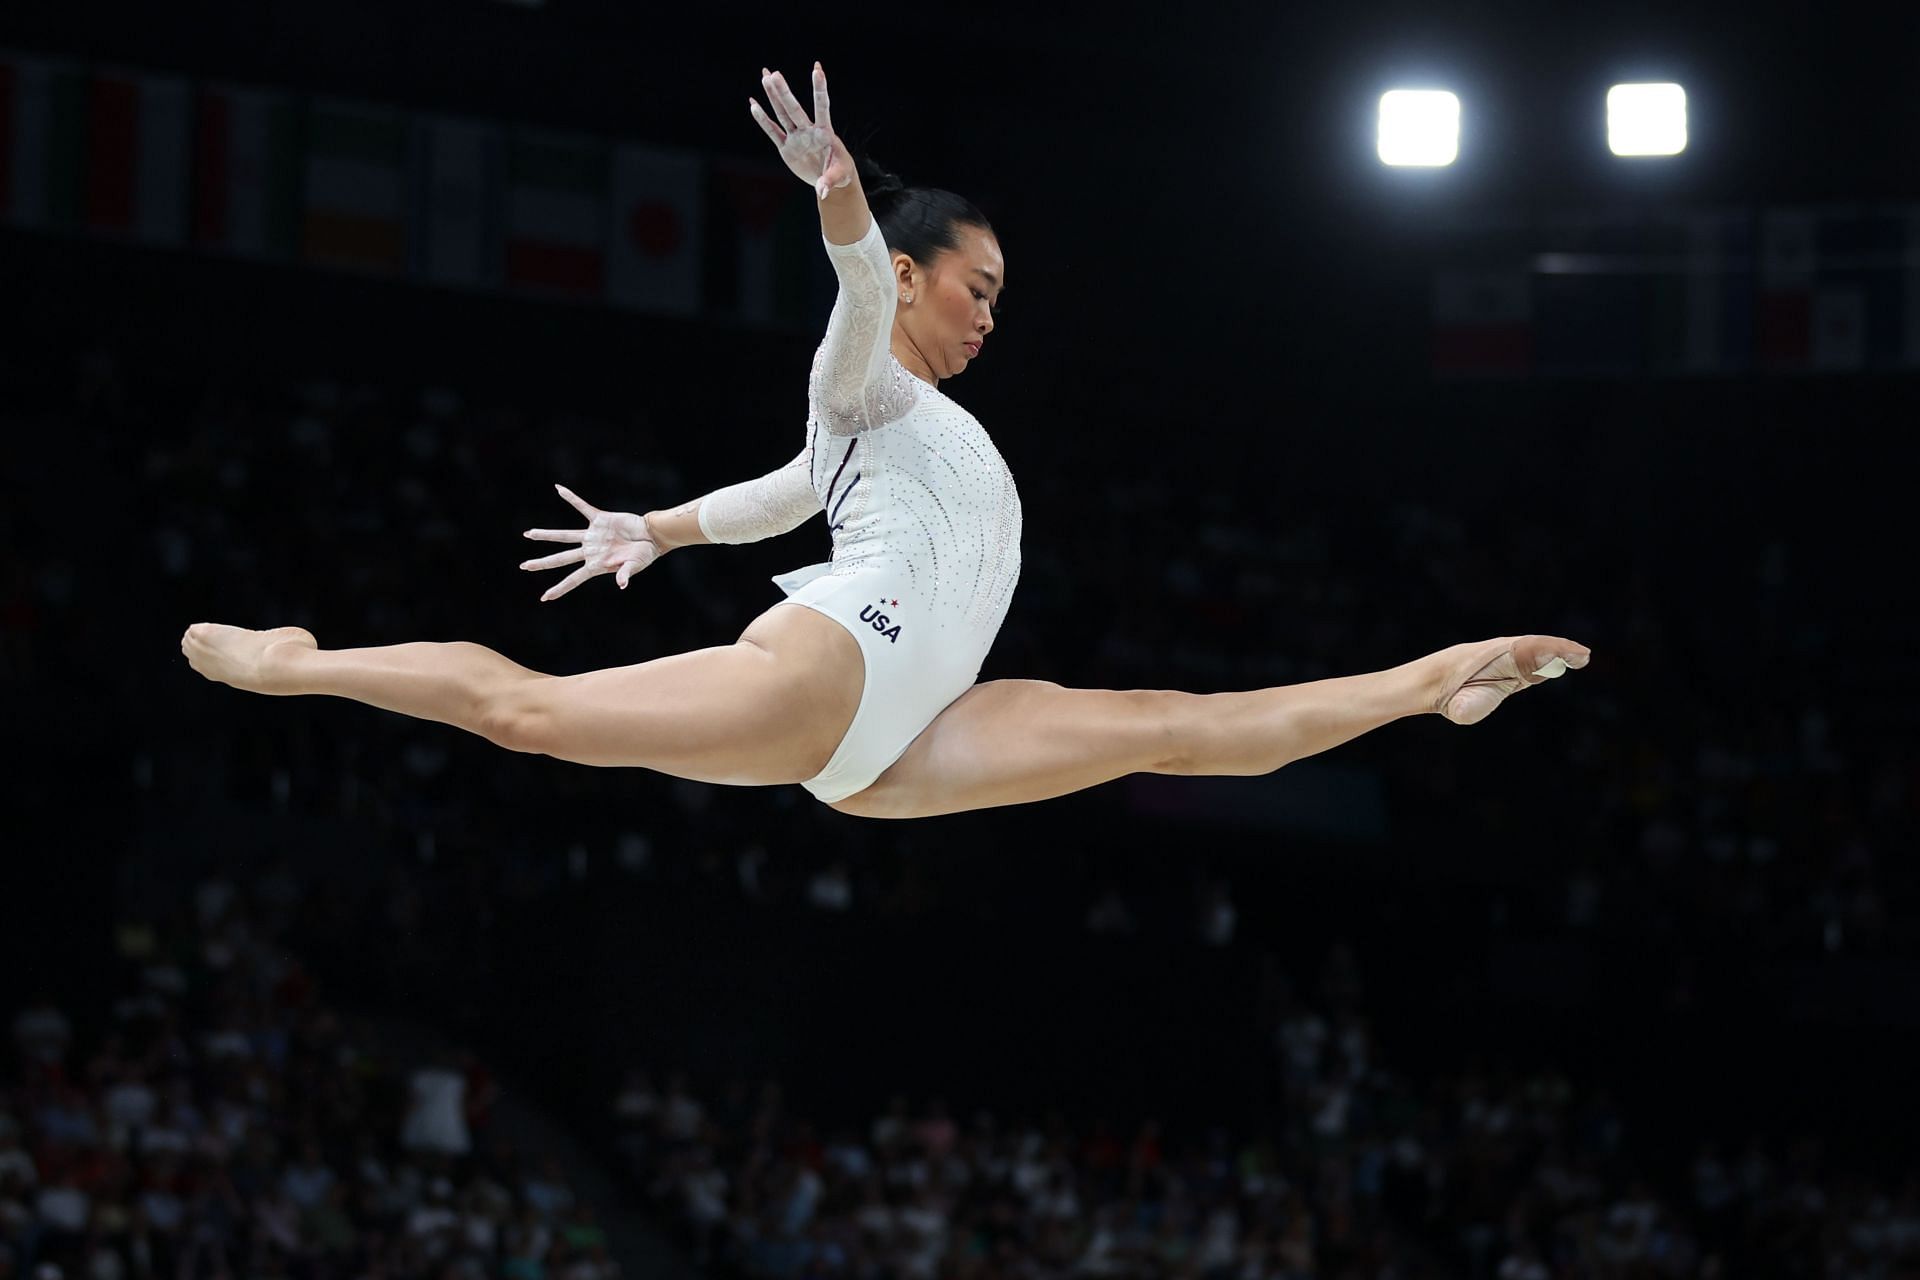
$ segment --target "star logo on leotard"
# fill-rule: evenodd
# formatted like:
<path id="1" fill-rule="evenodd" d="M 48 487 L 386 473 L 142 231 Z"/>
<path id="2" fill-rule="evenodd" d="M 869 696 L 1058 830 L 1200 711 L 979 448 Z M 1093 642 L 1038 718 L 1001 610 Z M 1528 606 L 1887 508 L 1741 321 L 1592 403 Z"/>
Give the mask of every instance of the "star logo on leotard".
<path id="1" fill-rule="evenodd" d="M 890 601 L 883 596 L 878 603 L 891 607 L 897 607 L 899 602 L 895 599 Z"/>

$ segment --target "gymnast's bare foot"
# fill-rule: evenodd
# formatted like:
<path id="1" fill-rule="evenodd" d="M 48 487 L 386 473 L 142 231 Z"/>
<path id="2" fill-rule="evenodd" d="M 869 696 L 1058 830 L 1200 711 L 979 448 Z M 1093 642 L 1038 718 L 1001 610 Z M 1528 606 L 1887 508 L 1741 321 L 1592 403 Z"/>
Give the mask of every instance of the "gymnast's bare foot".
<path id="1" fill-rule="evenodd" d="M 1457 724 L 1472 724 L 1484 719 L 1510 694 L 1587 665 L 1591 654 L 1587 647 L 1561 637 L 1530 635 L 1457 645 L 1436 654 L 1440 673 L 1438 692 L 1430 709 Z"/>
<path id="2" fill-rule="evenodd" d="M 300 649 L 318 649 L 315 637 L 303 628 L 290 626 L 264 630 L 252 630 L 215 623 L 195 623 L 182 636 L 181 647 L 193 669 L 205 677 L 247 691 L 269 694 L 290 694 L 298 692 L 289 682 L 289 659 Z"/>

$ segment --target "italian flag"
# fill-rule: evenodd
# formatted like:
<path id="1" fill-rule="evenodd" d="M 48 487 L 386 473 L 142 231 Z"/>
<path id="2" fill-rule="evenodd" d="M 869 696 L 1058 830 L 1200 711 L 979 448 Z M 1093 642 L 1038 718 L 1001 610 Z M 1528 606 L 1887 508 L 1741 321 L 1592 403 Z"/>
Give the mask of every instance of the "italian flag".
<path id="1" fill-rule="evenodd" d="M 241 257 L 277 260 L 289 259 L 296 247 L 300 196 L 303 174 L 298 145 L 300 124 L 296 102 L 283 93 L 215 83 L 202 86 L 197 94 L 194 127 L 192 241 L 197 248 Z"/>
<path id="2" fill-rule="evenodd" d="M 609 149 L 598 140 L 585 137 L 517 131 L 508 139 L 506 168 L 505 283 L 509 288 L 550 295 L 600 299 L 606 287 L 609 201 Z"/>
<path id="3" fill-rule="evenodd" d="M 621 144 L 612 153 L 611 235 L 607 295 L 612 303 L 647 311 L 683 315 L 699 313 L 702 305 L 702 162 L 697 154 Z"/>
<path id="4" fill-rule="evenodd" d="M 0 54 L 0 207 L 13 225 L 34 229 L 76 231 L 82 229 L 85 191 L 84 145 L 88 99 L 88 72 L 78 65 Z"/>
<path id="5" fill-rule="evenodd" d="M 302 253 L 307 262 L 383 274 L 399 274 L 407 265 L 407 207 L 410 127 L 408 119 L 396 111 L 366 104 L 325 99 L 313 101 L 307 114 Z"/>

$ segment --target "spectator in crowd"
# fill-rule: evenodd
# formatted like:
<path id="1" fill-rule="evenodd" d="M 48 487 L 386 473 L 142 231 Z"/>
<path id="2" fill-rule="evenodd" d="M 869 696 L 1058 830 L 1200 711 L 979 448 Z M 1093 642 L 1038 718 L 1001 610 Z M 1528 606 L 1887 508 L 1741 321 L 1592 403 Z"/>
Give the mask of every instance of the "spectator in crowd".
<path id="1" fill-rule="evenodd" d="M 122 962 L 135 990 L 96 1034 L 47 993 L 13 1013 L 12 1070 L 0 1080 L 0 1277 L 47 1275 L 64 1280 L 226 1280 L 243 1275 L 329 1280 L 368 1276 L 430 1280 L 620 1280 L 604 1231 L 551 1155 L 526 1174 L 502 1151 L 475 1151 L 463 1102 L 472 1081 L 491 1099 L 490 1075 L 472 1054 L 448 1054 L 406 1073 L 379 1065 L 379 1045 L 349 1031 L 274 937 L 270 917 L 232 883 L 211 879 L 197 886 L 192 913 L 174 917 L 175 937 L 153 920 L 121 931 Z M 373 1099 L 406 1084 L 404 1113 L 384 1114 Z M 169 955 L 187 956 L 187 983 Z"/>

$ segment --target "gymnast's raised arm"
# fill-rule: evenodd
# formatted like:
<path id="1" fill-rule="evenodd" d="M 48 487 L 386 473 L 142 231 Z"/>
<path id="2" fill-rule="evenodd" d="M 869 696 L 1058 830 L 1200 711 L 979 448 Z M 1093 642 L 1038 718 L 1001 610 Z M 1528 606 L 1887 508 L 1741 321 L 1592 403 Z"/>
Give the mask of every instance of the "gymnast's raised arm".
<path id="1" fill-rule="evenodd" d="M 792 171 L 812 186 L 819 204 L 824 243 L 840 285 L 814 372 L 809 395 L 828 433 L 851 436 L 886 424 L 909 412 L 916 398 L 910 376 L 889 366 L 890 345 L 897 302 L 891 255 L 867 203 L 852 156 L 833 130 L 824 70 L 816 62 L 813 72 L 815 119 L 811 122 L 780 74 L 763 72 L 763 83 L 778 120 L 770 120 L 755 101 L 749 108 Z"/>
<path id="2" fill-rule="evenodd" d="M 769 118 L 757 101 L 750 99 L 750 112 L 777 147 L 782 159 L 794 173 L 813 188 L 821 204 L 822 230 L 831 244 L 856 244 L 865 234 L 872 220 L 852 156 L 833 130 L 826 79 L 820 63 L 815 62 L 812 75 L 815 115 L 811 121 L 781 75 L 763 68 L 762 83 L 778 121 Z"/>

